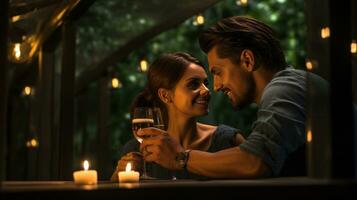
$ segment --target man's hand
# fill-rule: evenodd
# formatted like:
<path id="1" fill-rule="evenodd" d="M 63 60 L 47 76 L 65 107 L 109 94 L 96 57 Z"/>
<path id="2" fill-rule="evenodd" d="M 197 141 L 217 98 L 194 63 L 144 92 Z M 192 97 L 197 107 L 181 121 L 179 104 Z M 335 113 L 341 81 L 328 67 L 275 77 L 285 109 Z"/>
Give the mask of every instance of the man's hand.
<path id="1" fill-rule="evenodd" d="M 137 152 L 129 152 L 131 153 L 127 153 L 124 157 L 123 155 L 120 160 L 118 162 L 116 169 L 111 178 L 111 181 L 118 181 L 118 172 L 123 171 L 125 171 L 127 163 L 131 162 L 131 169 L 135 171 L 139 171 L 141 174 L 143 170 L 143 158 L 141 153 Z"/>
<path id="2" fill-rule="evenodd" d="M 138 130 L 138 135 L 142 135 L 146 136 L 142 143 L 140 147 L 143 154 L 144 160 L 148 162 L 154 162 L 160 165 L 165 168 L 172 170 L 181 170 L 181 168 L 178 161 L 176 161 L 176 157 L 178 153 L 184 151 L 183 147 L 174 138 L 169 136 L 168 132 L 155 128 L 146 128 Z"/>

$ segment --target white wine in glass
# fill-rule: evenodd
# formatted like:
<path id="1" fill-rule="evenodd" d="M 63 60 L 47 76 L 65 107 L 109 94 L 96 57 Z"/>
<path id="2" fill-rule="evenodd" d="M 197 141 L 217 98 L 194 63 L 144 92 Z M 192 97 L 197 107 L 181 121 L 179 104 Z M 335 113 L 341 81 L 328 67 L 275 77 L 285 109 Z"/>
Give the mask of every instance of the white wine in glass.
<path id="1" fill-rule="evenodd" d="M 138 130 L 144 128 L 153 127 L 154 125 L 153 112 L 151 108 L 149 107 L 137 107 L 133 109 L 132 124 L 132 129 L 134 136 L 140 144 L 143 141 L 144 137 L 142 136 L 137 135 Z M 146 163 L 147 162 L 143 161 L 143 173 L 141 177 L 141 179 L 152 179 L 152 177 L 149 177 L 146 172 Z"/>
<path id="2" fill-rule="evenodd" d="M 134 118 L 132 121 L 132 130 L 135 138 L 136 138 L 139 143 L 143 143 L 142 142 L 144 138 L 145 137 L 141 136 L 137 135 L 138 130 L 144 128 L 153 127 L 154 125 L 154 120 L 149 118 Z"/>

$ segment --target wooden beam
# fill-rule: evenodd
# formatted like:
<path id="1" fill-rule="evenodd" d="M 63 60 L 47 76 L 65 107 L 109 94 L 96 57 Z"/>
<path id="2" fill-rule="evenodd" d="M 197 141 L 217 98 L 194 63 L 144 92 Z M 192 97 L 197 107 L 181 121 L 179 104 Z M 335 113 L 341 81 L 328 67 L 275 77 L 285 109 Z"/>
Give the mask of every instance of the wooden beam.
<path id="1" fill-rule="evenodd" d="M 2 182 L 5 178 L 6 174 L 5 172 L 6 160 L 6 154 L 5 156 L 6 149 L 6 145 L 7 123 L 7 105 L 8 87 L 7 83 L 8 73 L 8 30 L 9 24 L 8 22 L 9 18 L 8 13 L 9 15 L 9 0 L 0 1 L 0 46 L 0 93 L 1 91 L 0 100 L 0 187 L 1 189 Z"/>
<path id="2" fill-rule="evenodd" d="M 44 0 L 40 1 L 36 1 L 22 2 L 15 3 L 17 2 L 12 3 L 10 9 L 10 16 L 22 15 L 35 10 L 38 9 L 47 8 L 45 7 L 51 6 L 55 4 L 57 4 L 61 2 L 61 0 Z"/>
<path id="3" fill-rule="evenodd" d="M 203 1 L 198 1 L 190 2 L 194 5 L 187 6 L 185 10 L 173 10 L 169 16 L 165 16 L 165 20 L 163 22 L 152 27 L 128 41 L 127 43 L 120 47 L 107 57 L 102 60 L 98 63 L 94 65 L 80 75 L 76 81 L 76 94 L 80 92 L 87 87 L 89 83 L 96 80 L 104 74 L 108 67 L 109 67 L 123 58 L 136 49 L 145 44 L 145 43 L 159 34 L 174 27 L 183 22 L 188 18 L 206 9 L 211 6 L 220 1 L 221 0 L 205 0 Z"/>

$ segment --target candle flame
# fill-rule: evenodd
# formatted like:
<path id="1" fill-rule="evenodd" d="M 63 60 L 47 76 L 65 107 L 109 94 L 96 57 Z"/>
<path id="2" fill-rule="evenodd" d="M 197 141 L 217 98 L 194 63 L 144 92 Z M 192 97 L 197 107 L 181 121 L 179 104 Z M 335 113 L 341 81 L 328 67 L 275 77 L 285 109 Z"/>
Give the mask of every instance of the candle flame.
<path id="1" fill-rule="evenodd" d="M 126 168 L 126 172 L 132 171 L 131 170 L 131 163 L 129 163 L 131 162 L 127 163 Z"/>
<path id="2" fill-rule="evenodd" d="M 89 163 L 86 159 L 83 163 L 84 170 L 87 171 L 89 168 Z"/>

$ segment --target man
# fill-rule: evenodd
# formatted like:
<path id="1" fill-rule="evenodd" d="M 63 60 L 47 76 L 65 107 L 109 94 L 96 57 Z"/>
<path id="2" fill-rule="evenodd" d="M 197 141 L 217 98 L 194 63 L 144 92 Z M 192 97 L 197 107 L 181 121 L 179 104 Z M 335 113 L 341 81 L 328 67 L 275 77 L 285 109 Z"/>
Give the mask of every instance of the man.
<path id="1" fill-rule="evenodd" d="M 259 107 L 257 119 L 253 124 L 252 131 L 247 139 L 236 147 L 213 153 L 194 150 L 189 147 L 183 147 L 162 131 L 153 128 L 143 129 L 140 134 L 155 135 L 157 136 L 146 139 L 141 145 L 143 152 L 144 160 L 151 162 L 155 162 L 169 169 L 186 170 L 201 175 L 213 178 L 253 178 L 286 175 L 304 175 L 305 167 L 304 160 L 305 126 L 306 116 L 305 112 L 306 88 L 306 71 L 296 70 L 287 66 L 283 51 L 273 30 L 263 23 L 248 17 L 236 16 L 224 19 L 201 33 L 199 37 L 200 46 L 208 56 L 209 69 L 213 76 L 215 91 L 220 91 L 228 96 L 234 108 L 238 109 L 252 103 L 256 103 Z"/>

